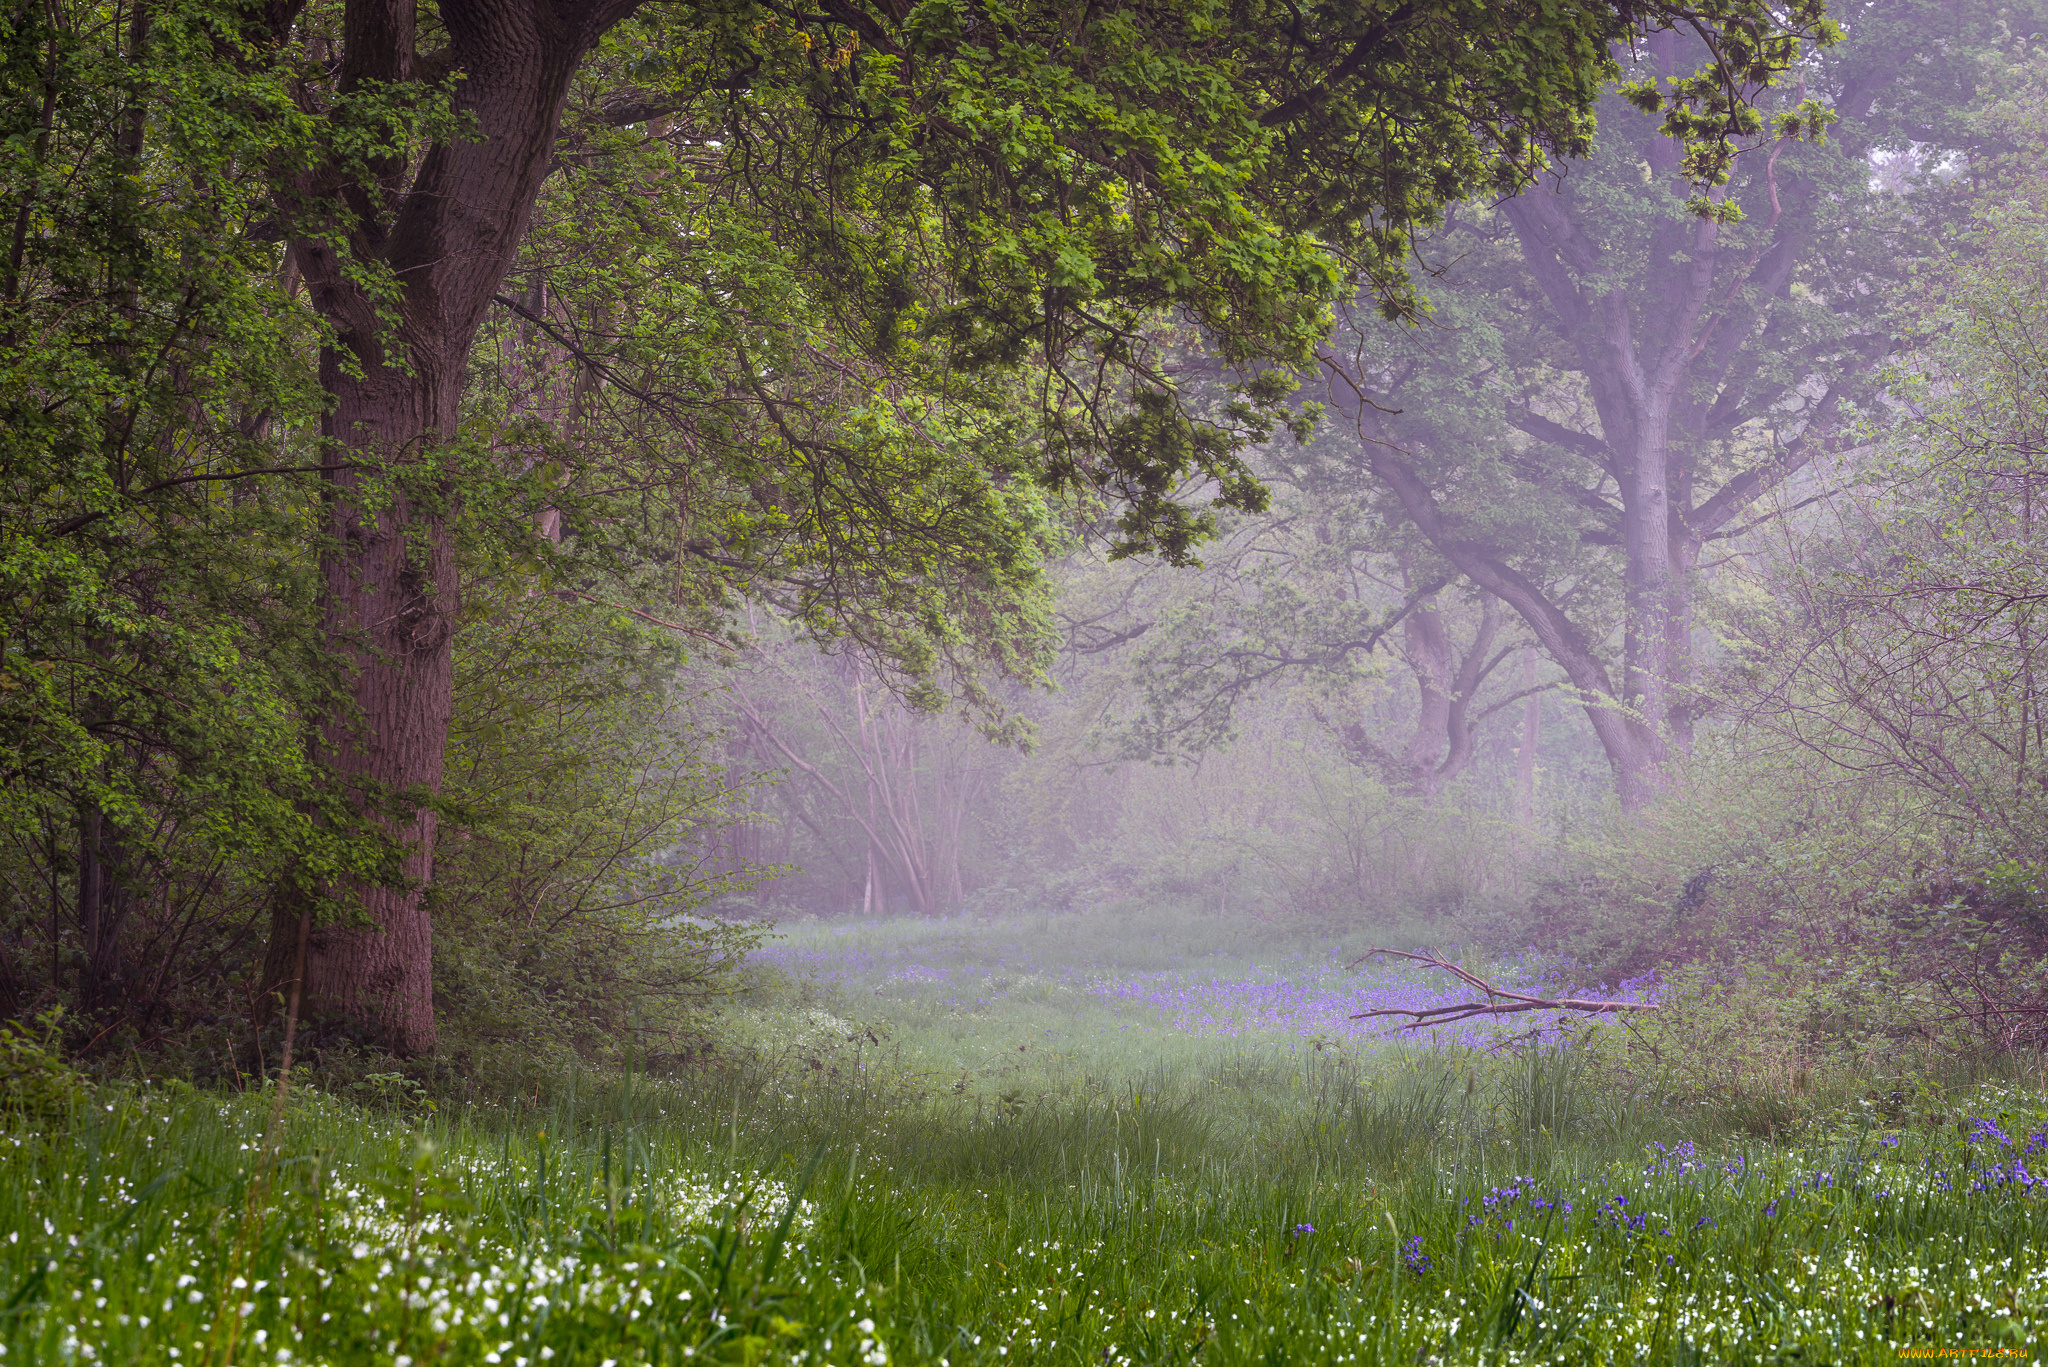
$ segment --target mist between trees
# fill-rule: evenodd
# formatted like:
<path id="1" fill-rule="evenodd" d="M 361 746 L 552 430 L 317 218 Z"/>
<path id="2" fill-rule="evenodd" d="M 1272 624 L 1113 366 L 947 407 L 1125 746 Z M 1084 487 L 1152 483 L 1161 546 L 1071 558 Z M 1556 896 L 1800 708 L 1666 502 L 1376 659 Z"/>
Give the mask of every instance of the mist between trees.
<path id="1" fill-rule="evenodd" d="M 1763 1013 L 1820 1056 L 1927 1040 L 1966 1050 L 2034 1042 L 2041 1018 L 2043 735 L 2035 675 L 2042 534 L 2036 529 L 2044 234 L 2040 70 L 2033 46 L 1953 13 L 1892 5 L 1839 13 L 1849 32 L 1756 99 L 1774 113 L 1820 97 L 1836 121 L 1755 139 L 1689 215 L 1679 145 L 1618 96 L 1602 109 L 1599 147 L 1510 198 L 1454 204 L 1417 239 L 1411 278 L 1430 311 L 1410 327 L 1348 309 L 1319 353 L 1322 423 L 1251 454 L 1271 505 L 1223 513 L 1196 569 L 1071 553 L 1051 567 L 1056 693 L 1000 695 L 1033 728 L 1030 748 L 997 751 L 951 720 L 918 719 L 847 655 L 774 644 L 736 662 L 734 756 L 784 778 L 727 842 L 734 856 L 801 867 L 755 887 L 746 906 L 788 912 L 929 914 L 1172 902 L 1284 924 L 1384 922 L 1417 937 L 1553 949 L 1609 980 L 1655 970 L 1739 982 L 1804 1004 Z M 1668 34 L 1644 43 L 1632 74 L 1669 81 L 1698 55 Z M 1214 369 L 1190 361 L 1184 383 L 1198 396 Z"/>
<path id="2" fill-rule="evenodd" d="M 5 481 L 0 1015 L 64 1010 L 66 1040 L 91 1059 L 152 1058 L 201 1077 L 263 1075 L 292 1000 L 321 1059 L 607 1059 L 628 1036 L 679 1066 L 716 1046 L 715 1008 L 778 919 L 1169 905 L 1296 928 L 1380 925 L 1421 940 L 1558 954 L 1594 981 L 1647 974 L 1761 995 L 1793 1051 L 2030 1046 L 2045 1019 L 2047 776 L 2038 688 L 2048 72 L 2032 11 L 1965 5 L 1514 7 L 1037 7 L 985 25 L 970 7 L 272 6 L 152 1 L 26 10 L 6 32 Z"/>
<path id="3" fill-rule="evenodd" d="M 2037 1351 L 2047 1322 L 2048 789 L 2040 658 L 2048 589 L 2048 2 L 1263 0 L 39 0 L 0 12 L 0 1350 L 6 1362 L 682 1364 L 1893 1362 L 1908 1351 Z"/>

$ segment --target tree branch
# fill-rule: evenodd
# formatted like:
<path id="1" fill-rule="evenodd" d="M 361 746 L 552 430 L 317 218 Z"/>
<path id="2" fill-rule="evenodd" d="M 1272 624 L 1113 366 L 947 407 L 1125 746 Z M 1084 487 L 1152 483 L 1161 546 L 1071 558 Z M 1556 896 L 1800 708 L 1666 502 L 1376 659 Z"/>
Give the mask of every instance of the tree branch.
<path id="1" fill-rule="evenodd" d="M 625 393 L 659 411 L 666 411 L 660 401 L 652 395 L 621 380 L 613 368 L 584 350 L 562 332 L 547 318 L 506 295 L 494 293 L 492 300 L 545 331 L 551 339 L 568 351 L 593 373 L 608 381 Z"/>
<path id="2" fill-rule="evenodd" d="M 194 483 L 228 481 L 261 476 L 300 473 L 321 473 L 356 468 L 359 462 L 344 462 L 335 464 L 264 467 L 233 472 L 187 475 L 159 481 L 123 495 L 131 502 L 163 489 Z M 66 536 L 110 515 L 112 510 L 102 510 L 79 514 L 53 525 L 47 532 L 53 536 Z"/>
<path id="3" fill-rule="evenodd" d="M 1370 26 L 1328 76 L 1311 88 L 1288 98 L 1260 116 L 1260 123 L 1269 128 L 1290 122 L 1313 109 L 1325 99 L 1333 89 L 1358 71 L 1368 58 L 1377 54 L 1396 28 L 1405 24 L 1413 17 L 1413 6 L 1404 4 L 1386 17 Z"/>
<path id="4" fill-rule="evenodd" d="M 613 603 L 581 590 L 569 589 L 568 593 L 593 604 L 619 609 L 656 625 L 715 644 L 724 649 L 737 651 L 739 647 L 713 634 L 659 617 L 628 605 Z"/>
<path id="5" fill-rule="evenodd" d="M 1614 453 L 1605 441 L 1544 417 L 1524 407 L 1511 404 L 1505 408 L 1505 416 L 1510 425 L 1537 439 L 1571 450 L 1592 462 L 1611 477 L 1618 478 Z"/>
<path id="6" fill-rule="evenodd" d="M 1414 1018 L 1402 1028 L 1415 1029 L 1455 1022 L 1481 1016 L 1502 1016 L 1542 1010 L 1566 1011 L 1592 1015 L 1660 1010 L 1658 1004 L 1594 999 L 1537 997 L 1503 989 L 1432 951 L 1414 952 L 1374 948 L 1348 966 L 1354 968 L 1375 955 L 1393 955 L 1448 972 L 1485 995 L 1483 1000 L 1423 1009 L 1386 1008 L 1356 1013 L 1349 1019 L 1358 1020 L 1400 1015 Z"/>

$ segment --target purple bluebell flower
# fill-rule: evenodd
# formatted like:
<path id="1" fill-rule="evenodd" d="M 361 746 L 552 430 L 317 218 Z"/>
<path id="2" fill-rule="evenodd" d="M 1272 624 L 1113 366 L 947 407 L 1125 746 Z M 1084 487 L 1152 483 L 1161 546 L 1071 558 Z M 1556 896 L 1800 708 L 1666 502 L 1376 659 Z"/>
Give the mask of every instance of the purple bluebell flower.
<path id="1" fill-rule="evenodd" d="M 1974 1126 L 1968 1138 L 1968 1142 L 1974 1143 L 1985 1140 L 1993 1141 L 2003 1147 L 2012 1147 L 2013 1143 L 2010 1137 L 2003 1132 L 1993 1119 L 1980 1117 L 1974 1119 Z"/>

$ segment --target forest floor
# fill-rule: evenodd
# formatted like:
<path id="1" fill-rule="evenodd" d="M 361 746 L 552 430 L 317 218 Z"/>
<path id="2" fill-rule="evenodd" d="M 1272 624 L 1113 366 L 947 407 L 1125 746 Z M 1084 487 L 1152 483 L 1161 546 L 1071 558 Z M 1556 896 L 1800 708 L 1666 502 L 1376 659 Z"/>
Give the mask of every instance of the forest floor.
<path id="1" fill-rule="evenodd" d="M 1117 925 L 1075 917 L 796 925 L 770 950 L 735 1029 L 752 1043 L 719 1068 L 672 1080 L 629 1073 L 569 1075 L 542 1105 L 366 1108 L 301 1087 L 274 1125 L 273 1096 L 112 1083 L 0 1130 L 0 1362 L 629 1364 L 637 1362 L 966 1363 L 1863 1363 L 1969 1353 L 2033 1362 L 2048 1313 L 2048 1138 L 2048 1095 L 2001 1080 L 1872 1078 L 1865 1094 L 1816 1097 L 1796 1130 L 1759 1138 L 1713 1108 L 1593 1075 L 1571 1045 L 1394 1041 L 1348 1017 L 1363 1004 L 1437 1000 L 1443 985 L 1374 965 L 1343 971 L 1364 943 L 1160 912 Z M 1519 981 L 1556 981 L 1555 969 L 1527 961 L 1499 966 Z"/>

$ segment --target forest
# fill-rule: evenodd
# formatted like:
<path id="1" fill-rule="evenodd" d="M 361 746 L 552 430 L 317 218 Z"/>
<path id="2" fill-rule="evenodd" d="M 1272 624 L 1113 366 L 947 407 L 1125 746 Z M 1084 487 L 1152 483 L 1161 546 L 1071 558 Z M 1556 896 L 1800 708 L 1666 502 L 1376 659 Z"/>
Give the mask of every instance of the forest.
<path id="1" fill-rule="evenodd" d="M 2048 92 L 2048 4 L 1919 0 L 11 0 L 0 35 L 0 1363 L 365 1364 L 1887 1363 L 1923 1357 L 2047 1358 L 2048 979 L 2048 482 Z"/>

